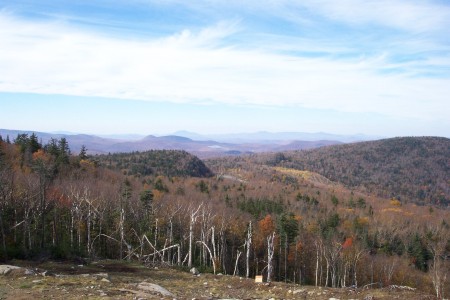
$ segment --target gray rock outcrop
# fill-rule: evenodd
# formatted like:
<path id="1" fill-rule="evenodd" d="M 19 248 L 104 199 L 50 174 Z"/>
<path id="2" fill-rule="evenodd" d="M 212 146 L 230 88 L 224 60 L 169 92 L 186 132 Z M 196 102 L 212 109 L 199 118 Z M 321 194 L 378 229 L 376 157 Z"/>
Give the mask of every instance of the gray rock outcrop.
<path id="1" fill-rule="evenodd" d="M 190 273 L 194 275 L 199 275 L 200 273 L 197 268 L 194 267 L 190 269 Z"/>
<path id="2" fill-rule="evenodd" d="M 16 270 L 21 269 L 23 268 L 15 266 L 9 265 L 0 265 L 0 275 L 6 275 L 12 271 L 12 270 Z"/>
<path id="3" fill-rule="evenodd" d="M 137 288 L 140 290 L 145 291 L 143 292 L 157 293 L 163 296 L 168 297 L 175 297 L 173 294 L 164 288 L 156 284 L 146 282 L 142 282 L 138 284 Z"/>

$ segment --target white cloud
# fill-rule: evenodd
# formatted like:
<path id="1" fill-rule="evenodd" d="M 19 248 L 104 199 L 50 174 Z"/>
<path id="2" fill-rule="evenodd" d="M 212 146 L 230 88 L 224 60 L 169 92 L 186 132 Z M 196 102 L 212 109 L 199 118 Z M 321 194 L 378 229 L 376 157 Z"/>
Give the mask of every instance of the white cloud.
<path id="1" fill-rule="evenodd" d="M 419 32 L 447 29 L 450 24 L 450 8 L 446 5 L 441 5 L 435 2 L 427 1 L 403 0 L 343 0 L 339 1 L 327 0 L 311 1 L 307 0 L 297 2 L 300 6 L 304 5 L 315 11 L 324 15 L 331 19 L 339 20 L 346 23 L 361 24 L 372 23 L 400 29 L 408 31 L 414 31 Z"/>
<path id="2" fill-rule="evenodd" d="M 401 74 L 380 74 L 380 70 L 391 67 L 384 56 L 339 60 L 326 57 L 316 58 L 299 57 L 270 52 L 263 48 L 253 49 L 224 44 L 223 40 L 231 36 L 240 29 L 237 22 L 224 23 L 196 32 L 185 30 L 166 38 L 143 41 L 105 37 L 101 35 L 79 30 L 61 22 L 40 23 L 22 20 L 6 14 L 0 14 L 0 91 L 87 96 L 96 96 L 153 101 L 160 101 L 206 103 L 217 102 L 238 105 L 253 105 L 272 106 L 287 105 L 352 112 L 372 112 L 398 117 L 440 118 L 445 119 L 450 107 L 445 95 L 449 94 L 450 88 L 446 79 L 411 78 Z M 312 49 L 323 45 L 311 45 Z M 448 66 L 448 57 L 443 59 Z"/>
<path id="3" fill-rule="evenodd" d="M 241 1 L 237 0 L 217 1 L 206 0 L 202 1 L 182 1 L 178 0 L 160 1 L 146 1 L 134 0 L 140 3 L 152 3 L 158 5 L 169 5 L 182 6 L 206 15 L 219 15 L 225 12 L 239 12 L 256 13 L 268 16 L 276 16 L 295 23 L 304 24 L 311 24 L 313 15 L 317 15 L 348 24 L 373 24 L 415 32 L 442 30 L 448 31 L 450 24 L 450 6 L 439 1 L 423 0 L 306 0 L 291 0 L 261 1 L 253 0 Z"/>

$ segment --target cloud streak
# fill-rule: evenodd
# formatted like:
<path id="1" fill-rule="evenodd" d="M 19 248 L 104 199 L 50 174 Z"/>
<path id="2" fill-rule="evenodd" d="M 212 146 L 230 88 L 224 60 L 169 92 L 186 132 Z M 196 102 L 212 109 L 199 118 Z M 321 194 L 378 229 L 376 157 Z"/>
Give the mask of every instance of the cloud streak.
<path id="1" fill-rule="evenodd" d="M 387 50 L 366 54 L 350 45 L 328 40 L 264 34 L 249 34 L 246 20 L 220 21 L 211 26 L 192 29 L 187 27 L 162 38 L 133 39 L 108 36 L 78 28 L 57 19 L 50 21 L 31 21 L 3 12 L 0 16 L 0 70 L 0 91 L 85 96 L 93 96 L 151 101 L 168 101 L 178 103 L 224 103 L 232 105 L 287 106 L 350 112 L 368 112 L 403 118 L 446 119 L 450 106 L 446 98 L 450 91 L 448 83 L 450 56 L 428 55 L 419 60 L 414 58 L 404 61 L 396 61 L 393 57 L 403 49 L 397 42 L 397 52 Z M 433 30 L 439 31 L 448 13 L 446 8 L 435 18 L 431 18 L 430 8 L 414 2 L 395 1 L 395 5 L 370 1 L 347 0 L 340 7 L 332 1 L 303 1 L 292 4 L 297 9 L 306 9 L 325 18 L 353 23 L 383 23 L 387 26 L 418 32 Z M 272 12 L 281 16 L 287 13 L 287 2 L 280 1 Z M 429 40 L 418 42 L 422 48 L 430 47 Z M 423 75 L 433 71 L 440 76 L 428 77 Z M 297 51 L 311 51 L 319 55 L 308 55 Z M 407 24 L 416 19 L 420 21 L 407 28 Z M 441 51 L 448 50 L 447 45 L 440 45 Z M 242 42 L 247 36 L 248 42 Z"/>

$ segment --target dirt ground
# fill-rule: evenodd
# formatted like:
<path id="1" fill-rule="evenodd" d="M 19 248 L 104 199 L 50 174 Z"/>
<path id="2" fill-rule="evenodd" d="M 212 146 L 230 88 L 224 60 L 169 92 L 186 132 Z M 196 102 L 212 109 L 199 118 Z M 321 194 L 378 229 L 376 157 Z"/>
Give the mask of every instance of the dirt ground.
<path id="1" fill-rule="evenodd" d="M 22 267 L 26 269 L 13 270 L 5 275 L 0 275 L 0 299 L 169 299 L 315 299 L 319 300 L 342 299 L 435 299 L 435 297 L 416 291 L 405 290 L 400 288 L 370 289 L 342 289 L 320 288 L 281 283 L 262 284 L 256 283 L 251 279 L 229 276 L 208 274 L 202 274 L 195 276 L 187 272 L 168 268 L 148 268 L 137 263 L 111 261 L 107 260 L 95 262 L 85 265 L 80 265 L 72 262 L 54 262 L 36 263 L 25 261 L 13 261 L 8 264 Z M 164 292 L 152 291 L 141 288 L 146 283 L 159 285 L 172 294 L 163 296 Z"/>

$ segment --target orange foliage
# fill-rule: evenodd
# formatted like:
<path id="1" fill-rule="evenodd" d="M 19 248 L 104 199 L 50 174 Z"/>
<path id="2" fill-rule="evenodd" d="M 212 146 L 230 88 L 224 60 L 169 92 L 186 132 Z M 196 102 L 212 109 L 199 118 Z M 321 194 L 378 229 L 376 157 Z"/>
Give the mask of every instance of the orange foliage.
<path id="1" fill-rule="evenodd" d="M 49 189 L 47 192 L 48 198 L 58 204 L 65 207 L 70 207 L 71 203 L 70 204 L 70 199 L 58 189 L 56 188 L 49 188 Z"/>
<path id="2" fill-rule="evenodd" d="M 358 220 L 357 221 L 359 225 L 363 226 L 367 226 L 369 223 L 369 218 L 367 217 L 360 217 L 356 219 Z"/>
<path id="3" fill-rule="evenodd" d="M 263 219 L 258 222 L 259 228 L 261 232 L 264 236 L 268 236 L 269 235 L 273 232 L 275 231 L 275 223 L 271 215 L 266 215 Z"/>
<path id="4" fill-rule="evenodd" d="M 41 160 L 45 162 L 48 162 L 50 158 L 44 151 L 43 149 L 40 149 L 32 155 L 33 160 Z"/>
<path id="5" fill-rule="evenodd" d="M 95 168 L 95 164 L 92 162 L 88 160 L 80 160 L 80 167 L 84 170 L 94 170 Z"/>
<path id="6" fill-rule="evenodd" d="M 401 206 L 401 202 L 398 200 L 394 198 L 393 197 L 390 201 L 390 204 L 394 206 Z"/>
<path id="7" fill-rule="evenodd" d="M 159 201 L 162 197 L 164 193 L 156 189 L 153 189 L 152 192 L 154 196 L 154 201 Z"/>
<path id="8" fill-rule="evenodd" d="M 342 246 L 344 248 L 342 249 L 347 249 L 351 247 L 353 244 L 353 238 L 349 237 L 347 238 L 346 239 Z"/>

